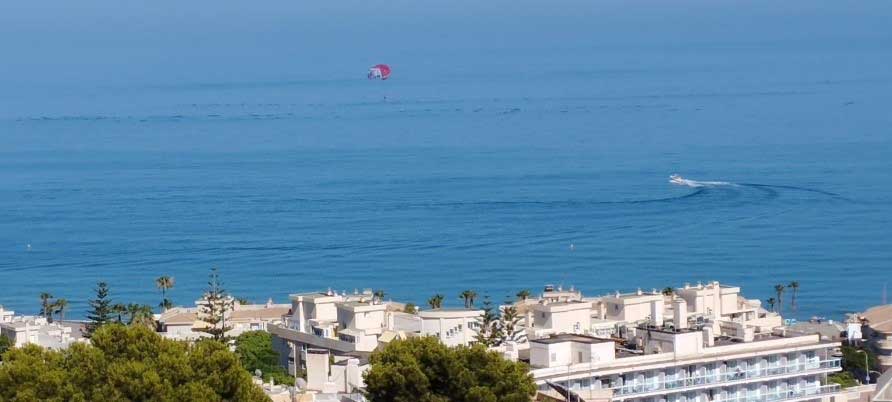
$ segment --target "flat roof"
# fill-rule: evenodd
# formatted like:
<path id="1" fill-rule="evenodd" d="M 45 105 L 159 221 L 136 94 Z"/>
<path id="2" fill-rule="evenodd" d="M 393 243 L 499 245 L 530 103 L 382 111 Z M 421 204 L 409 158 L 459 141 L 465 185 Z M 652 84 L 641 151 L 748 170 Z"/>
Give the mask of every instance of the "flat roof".
<path id="1" fill-rule="evenodd" d="M 724 336 L 717 336 L 714 341 L 714 346 L 723 346 L 737 344 L 748 344 L 765 341 L 774 340 L 785 339 L 789 339 L 798 337 L 803 335 L 784 336 L 773 334 L 759 334 L 754 337 L 753 341 L 749 342 L 745 342 L 739 338 L 735 338 Z"/>
<path id="2" fill-rule="evenodd" d="M 643 325 L 636 327 L 637 329 L 660 333 L 671 334 L 680 334 L 694 332 L 700 332 L 700 330 L 692 328 L 670 328 L 662 327 L 646 326 Z"/>
<path id="3" fill-rule="evenodd" d="M 382 309 L 386 309 L 387 305 L 382 303 L 376 304 L 370 302 L 354 301 L 348 301 L 342 302 L 337 303 L 337 307 L 353 308 L 362 307 L 376 307 Z"/>
<path id="4" fill-rule="evenodd" d="M 542 338 L 529 341 L 533 343 L 549 344 L 553 344 L 567 342 L 571 342 L 593 344 L 611 342 L 615 342 L 610 339 L 599 338 L 585 335 L 571 334 L 557 334 L 559 335 L 554 335 L 547 338 Z"/>

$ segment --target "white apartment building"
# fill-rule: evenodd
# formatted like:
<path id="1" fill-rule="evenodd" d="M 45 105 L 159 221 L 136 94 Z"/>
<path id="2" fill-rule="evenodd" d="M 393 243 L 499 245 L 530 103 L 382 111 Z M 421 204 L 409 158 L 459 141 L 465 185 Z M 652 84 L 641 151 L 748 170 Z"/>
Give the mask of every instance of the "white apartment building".
<path id="1" fill-rule="evenodd" d="M 551 302 L 544 298 L 542 303 L 531 305 L 528 309 L 528 318 L 532 319 L 531 332 L 530 337 L 537 338 L 559 333 L 567 333 L 580 334 L 590 332 L 592 324 L 592 303 L 580 300 Z"/>
<path id="2" fill-rule="evenodd" d="M 613 294 L 600 297 L 554 302 L 543 297 L 531 308 L 532 320 L 527 315 L 531 340 L 526 351 L 518 354 L 522 360 L 526 356 L 532 368 L 531 373 L 542 390 L 550 389 L 549 382 L 578 391 L 580 395 L 593 395 L 619 402 L 764 402 L 829 400 L 840 395 L 838 386 L 827 384 L 827 375 L 841 370 L 840 359 L 834 356 L 839 346 L 838 342 L 823 341 L 819 335 L 790 335 L 783 333 L 781 316 L 762 309 L 760 301 L 744 299 L 740 294 L 740 288 L 713 282 L 709 284 L 687 285 L 666 294 L 655 290 Z M 585 304 L 590 305 L 590 321 L 585 321 Z"/>
<path id="3" fill-rule="evenodd" d="M 267 331 L 270 324 L 282 324 L 292 308 L 291 304 L 275 304 L 270 300 L 264 304 L 241 304 L 232 299 L 232 308 L 224 314 L 226 326 L 231 328 L 225 335 L 232 337 L 236 337 L 244 332 L 260 330 Z M 183 340 L 196 340 L 209 335 L 199 330 L 208 324 L 200 320 L 200 312 L 203 301 L 198 299 L 195 307 L 174 307 L 162 313 L 158 319 L 161 330 L 161 335 L 170 339 Z"/>
<path id="4" fill-rule="evenodd" d="M 394 303 L 386 303 L 374 297 L 370 290 L 350 295 L 330 291 L 291 294 L 291 313 L 282 324 L 272 325 L 267 329 L 273 334 L 273 343 L 281 358 L 280 364 L 292 373 L 298 370 L 311 370 L 307 358 L 312 358 L 311 353 L 318 354 L 323 352 L 333 357 L 336 363 L 352 359 L 365 359 L 380 343 L 405 338 L 406 334 L 401 331 L 396 323 L 406 323 L 412 325 L 417 325 L 418 318 L 401 312 L 402 307 Z M 318 385 L 321 380 L 312 383 Z"/>
<path id="5" fill-rule="evenodd" d="M 0 334 L 10 339 L 14 347 L 21 347 L 27 344 L 33 344 L 52 349 L 63 349 L 78 341 L 82 342 L 86 340 L 80 336 L 80 331 L 75 329 L 72 325 L 67 325 L 57 322 L 49 323 L 45 317 L 29 316 L 16 316 L 14 311 L 6 310 L 0 305 Z"/>
<path id="6" fill-rule="evenodd" d="M 434 336 L 438 338 L 440 342 L 448 346 L 466 346 L 476 341 L 476 337 L 479 331 L 480 325 L 479 319 L 485 314 L 482 310 L 468 309 L 444 309 L 440 309 L 424 310 L 418 313 L 421 323 L 421 328 L 420 335 L 425 336 Z"/>
<path id="7" fill-rule="evenodd" d="M 828 400 L 839 393 L 839 386 L 827 385 L 826 375 L 840 370 L 840 359 L 832 355 L 839 344 L 821 341 L 818 335 L 787 337 L 774 334 L 763 334 L 748 342 L 724 337 L 705 339 L 709 331 L 692 329 L 680 330 L 667 330 L 650 327 L 634 329 L 635 334 L 629 342 L 578 335 L 562 335 L 531 341 L 530 356 L 531 372 L 541 389 L 548 389 L 547 381 L 554 382 L 574 390 L 606 390 L 612 393 L 611 400 L 629 402 L 761 402 Z"/>
<path id="8" fill-rule="evenodd" d="M 535 339 L 554 334 L 569 333 L 590 335 L 604 337 L 615 336 L 621 327 L 646 323 L 679 328 L 709 323 L 714 333 L 733 332 L 739 337 L 752 336 L 755 332 L 768 331 L 783 324 L 782 318 L 777 314 L 763 310 L 760 301 L 746 299 L 740 295 L 740 287 L 721 285 L 717 281 L 709 284 L 685 285 L 667 296 L 656 290 L 646 292 L 639 290 L 629 293 L 616 293 L 598 297 L 585 298 L 577 291 L 566 291 L 547 289 L 539 299 L 532 299 L 517 303 L 518 311 L 523 310 L 529 339 Z"/>

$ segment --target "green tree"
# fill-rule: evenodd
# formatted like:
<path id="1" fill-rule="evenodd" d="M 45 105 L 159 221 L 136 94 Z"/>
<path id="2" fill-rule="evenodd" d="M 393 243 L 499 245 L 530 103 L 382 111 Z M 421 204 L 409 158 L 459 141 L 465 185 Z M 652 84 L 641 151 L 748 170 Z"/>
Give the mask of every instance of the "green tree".
<path id="1" fill-rule="evenodd" d="M 502 338 L 500 344 L 507 341 L 516 342 L 523 342 L 526 337 L 524 328 L 520 324 L 521 318 L 516 307 L 512 305 L 506 305 L 502 310 L 499 325 L 501 329 L 501 334 Z"/>
<path id="2" fill-rule="evenodd" d="M 112 322 L 112 302 L 109 295 L 109 289 L 107 283 L 103 282 L 98 282 L 95 290 L 96 294 L 95 298 L 89 301 L 90 309 L 87 314 L 87 321 L 84 335 L 89 338 L 94 331 L 103 326 Z"/>
<path id="3" fill-rule="evenodd" d="M 12 342 L 9 338 L 4 335 L 0 335 L 0 361 L 3 361 L 3 354 L 13 346 Z"/>
<path id="4" fill-rule="evenodd" d="M 274 380 L 276 384 L 281 384 L 294 385 L 294 379 L 284 368 L 279 365 L 279 354 L 273 349 L 272 340 L 272 335 L 264 331 L 251 331 L 243 333 L 237 337 L 235 341 L 236 347 L 236 352 L 243 367 L 250 373 L 260 370 L 265 381 Z"/>
<path id="5" fill-rule="evenodd" d="M 52 307 L 53 311 L 59 315 L 59 320 L 64 322 L 64 317 L 65 311 L 68 307 L 68 303 L 67 299 L 61 298 L 54 302 Z"/>
<path id="6" fill-rule="evenodd" d="M 792 281 L 791 283 L 786 286 L 791 289 L 792 292 L 791 297 L 791 307 L 794 312 L 797 310 L 797 297 L 800 286 L 799 282 L 797 281 Z"/>
<path id="7" fill-rule="evenodd" d="M 120 324 L 125 323 L 126 319 L 124 318 L 128 313 L 127 305 L 120 303 L 116 303 L 111 306 L 112 313 L 116 316 L 116 322 Z"/>
<path id="8" fill-rule="evenodd" d="M 444 296 L 440 294 L 435 294 L 435 295 L 428 299 L 428 304 L 430 305 L 431 309 L 438 309 L 442 307 L 442 304 L 444 300 Z"/>
<path id="9" fill-rule="evenodd" d="M 411 314 L 415 314 L 419 311 L 416 305 L 412 303 L 408 303 L 403 307 L 403 312 Z"/>
<path id="10" fill-rule="evenodd" d="M 162 310 L 166 310 L 172 307 L 172 302 L 168 299 L 166 295 L 166 291 L 174 287 L 175 283 L 175 279 L 170 276 L 164 275 L 156 278 L 155 283 L 156 287 L 161 291 L 161 301 L 159 305 L 162 309 Z"/>
<path id="11" fill-rule="evenodd" d="M 828 375 L 828 381 L 839 385 L 843 388 L 847 388 L 859 385 L 859 382 L 853 377 L 852 373 L 847 371 L 835 373 Z"/>
<path id="12" fill-rule="evenodd" d="M 192 344 L 164 339 L 150 329 L 140 326 L 126 327 L 115 323 L 96 328 L 90 345 L 78 343 L 63 351 L 53 351 L 32 345 L 10 350 L 0 368 L 0 401 L 181 401 L 238 401 L 253 402 L 268 401 L 262 390 L 254 385 L 235 354 L 229 351 L 226 345 L 208 340 Z"/>
<path id="13" fill-rule="evenodd" d="M 524 302 L 531 297 L 532 293 L 529 289 L 523 289 L 516 294 L 517 298 L 521 300 L 520 301 Z"/>
<path id="14" fill-rule="evenodd" d="M 675 289 L 672 287 L 666 287 L 660 292 L 665 296 L 671 296 L 675 293 Z"/>
<path id="15" fill-rule="evenodd" d="M 774 288 L 777 296 L 777 310 L 782 313 L 783 313 L 783 294 L 786 288 L 785 286 L 781 284 L 777 284 Z"/>
<path id="16" fill-rule="evenodd" d="M 51 308 L 53 295 L 47 292 L 40 293 L 41 307 L 41 312 L 42 316 L 46 318 L 50 322 L 52 322 L 52 317 Z"/>
<path id="17" fill-rule="evenodd" d="M 496 352 L 488 351 L 482 346 L 450 348 L 440 343 L 436 338 L 424 337 L 392 342 L 382 349 L 373 353 L 370 359 L 371 366 L 365 377 L 367 396 L 371 402 L 439 402 L 460 401 L 529 402 L 537 389 L 525 363 L 513 362 L 504 359 Z"/>
<path id="18" fill-rule="evenodd" d="M 475 338 L 477 342 L 488 347 L 500 344 L 503 337 L 502 329 L 499 323 L 499 318 L 489 296 L 485 296 L 482 305 L 483 314 L 476 320 L 479 325 Z"/>
<path id="19" fill-rule="evenodd" d="M 373 297 L 376 302 L 381 302 L 383 301 L 386 294 L 384 290 L 379 289 L 373 291 Z"/>
<path id="20" fill-rule="evenodd" d="M 472 308 L 477 297 L 477 293 L 475 291 L 468 289 L 470 290 L 464 290 L 458 297 L 463 300 L 465 309 L 468 309 Z"/>
<path id="21" fill-rule="evenodd" d="M 140 325 L 154 329 L 156 325 L 154 318 L 152 307 L 150 305 L 142 304 L 131 304 L 133 303 L 127 305 L 127 314 L 129 317 L 128 325 Z"/>
<path id="22" fill-rule="evenodd" d="M 208 288 L 205 292 L 200 306 L 198 317 L 206 326 L 196 329 L 196 331 L 207 333 L 215 340 L 226 340 L 226 333 L 232 328 L 226 324 L 228 312 L 232 310 L 233 302 L 232 297 L 227 294 L 220 279 L 216 268 L 213 268 L 209 276 Z"/>
<path id="23" fill-rule="evenodd" d="M 768 304 L 770 310 L 773 311 L 775 310 L 775 307 L 777 300 L 773 297 L 766 299 L 766 303 Z"/>
<path id="24" fill-rule="evenodd" d="M 846 345 L 843 345 L 841 349 L 843 355 L 842 362 L 842 366 L 843 370 L 851 373 L 856 379 L 864 379 L 867 370 L 876 370 L 878 365 L 878 360 L 874 352 L 869 349 L 864 349 Z M 865 368 L 865 352 L 867 355 L 867 365 Z"/>

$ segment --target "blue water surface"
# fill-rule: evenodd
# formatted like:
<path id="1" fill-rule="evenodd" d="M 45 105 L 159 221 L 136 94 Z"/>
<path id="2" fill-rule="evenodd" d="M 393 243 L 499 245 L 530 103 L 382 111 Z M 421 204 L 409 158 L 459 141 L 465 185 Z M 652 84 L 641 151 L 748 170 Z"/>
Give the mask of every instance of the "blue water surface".
<path id="1" fill-rule="evenodd" d="M 370 39 L 373 25 L 349 25 L 341 34 L 292 7 L 281 20 L 255 9 L 226 35 L 199 34 L 190 24 L 201 14 L 188 6 L 181 19 L 151 14 L 139 26 L 122 20 L 51 35 L 25 24 L 10 28 L 59 53 L 45 52 L 5 38 L 14 55 L 0 83 L 0 303 L 25 314 L 38 312 L 40 291 L 70 300 L 72 317 L 82 316 L 96 281 L 108 281 L 116 301 L 158 303 L 154 277 L 175 276 L 174 302 L 190 305 L 201 295 L 210 267 L 218 267 L 229 292 L 256 301 L 285 301 L 289 292 L 381 288 L 393 299 L 421 303 L 437 292 L 457 306 L 459 292 L 470 287 L 500 302 L 523 288 L 537 289 L 547 283 L 572 285 L 591 295 L 717 280 L 742 286 L 747 297 L 767 299 L 777 283 L 801 282 L 795 317 L 835 317 L 879 303 L 892 269 L 892 30 L 885 24 L 892 13 L 884 2 L 832 6 L 811 1 L 798 10 L 769 10 L 768 2 L 720 6 L 692 1 L 685 10 L 656 9 L 669 21 L 608 1 L 600 11 L 572 1 L 565 12 L 540 9 L 529 1 L 507 16 L 446 14 L 419 24 L 420 6 L 411 6 L 406 16 L 371 14 L 395 40 L 387 46 Z M 365 80 L 365 67 L 378 62 L 391 62 L 395 75 L 386 82 Z M 695 187 L 668 184 L 672 172 L 693 180 L 721 182 Z M 180 31 L 154 37 L 143 31 L 160 20 Z M 609 13 L 603 25 L 573 14 L 577 11 Z M 648 24 L 621 24 L 616 20 L 644 18 Z M 358 11 L 343 17 L 348 22 L 365 21 Z"/>

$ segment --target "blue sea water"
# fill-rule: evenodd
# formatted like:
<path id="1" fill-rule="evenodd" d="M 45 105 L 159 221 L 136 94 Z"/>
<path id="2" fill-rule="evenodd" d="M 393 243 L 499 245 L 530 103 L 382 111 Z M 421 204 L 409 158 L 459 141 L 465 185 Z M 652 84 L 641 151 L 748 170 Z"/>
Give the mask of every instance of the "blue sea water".
<path id="1" fill-rule="evenodd" d="M 658 33 L 677 32 L 669 26 L 636 41 L 589 40 L 575 33 L 604 33 L 578 20 L 558 44 L 465 38 L 434 48 L 403 41 L 381 51 L 387 60 L 374 59 L 367 47 L 356 61 L 336 50 L 305 45 L 318 64 L 302 70 L 237 60 L 217 68 L 218 59 L 171 49 L 197 65 L 182 69 L 107 56 L 114 68 L 81 67 L 85 80 L 45 73 L 43 61 L 24 62 L 2 78 L 0 127 L 0 304 L 24 313 L 38 312 L 40 291 L 71 300 L 71 316 L 82 316 L 96 281 L 107 280 L 117 301 L 155 303 L 160 299 L 152 281 L 161 274 L 176 277 L 173 301 L 188 305 L 201 295 L 210 267 L 218 267 L 229 292 L 256 301 L 285 301 L 289 292 L 381 288 L 392 298 L 422 304 L 436 292 L 457 306 L 459 292 L 470 287 L 498 302 L 524 288 L 536 290 L 546 283 L 574 286 L 591 295 L 717 280 L 742 286 L 748 298 L 771 298 L 775 283 L 801 282 L 796 318 L 835 317 L 879 303 L 892 268 L 892 112 L 892 30 L 857 32 L 858 22 L 891 15 L 887 6 L 873 2 L 877 9 L 839 14 L 834 7 L 791 20 L 813 30 L 801 34 L 750 36 L 740 32 L 706 38 L 703 25 L 675 40 L 661 40 Z M 395 76 L 386 82 L 365 80 L 365 66 L 382 61 L 392 63 Z M 672 172 L 694 180 L 724 182 L 692 188 L 667 183 Z M 265 53 L 242 42 L 244 52 L 283 60 L 278 41 Z M 483 31 L 492 18 L 463 22 Z M 850 28 L 826 25 L 832 15 Z M 337 36 L 331 42 L 348 48 L 349 40 Z M 551 16 L 545 20 L 559 25 L 563 16 Z M 402 29 L 429 32 L 421 27 L 404 25 Z"/>

